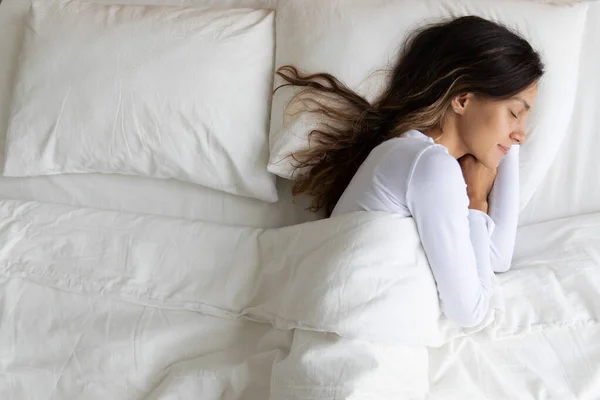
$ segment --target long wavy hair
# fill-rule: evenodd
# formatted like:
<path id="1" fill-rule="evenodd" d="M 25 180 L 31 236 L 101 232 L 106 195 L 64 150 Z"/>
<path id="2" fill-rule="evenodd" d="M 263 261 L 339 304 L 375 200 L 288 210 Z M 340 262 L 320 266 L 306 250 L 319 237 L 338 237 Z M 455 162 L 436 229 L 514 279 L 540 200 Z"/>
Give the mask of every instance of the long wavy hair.
<path id="1" fill-rule="evenodd" d="M 328 121 L 310 132 L 308 148 L 290 155 L 297 173 L 293 189 L 294 195 L 305 194 L 313 197 L 309 210 L 316 211 L 324 209 L 328 217 L 360 166 L 375 147 L 387 140 L 401 135 L 411 129 L 421 130 L 440 129 L 453 98 L 465 92 L 500 100 L 509 98 L 534 84 L 543 74 L 544 67 L 539 55 L 525 39 L 501 25 L 476 16 L 467 16 L 428 26 L 412 33 L 407 40 L 385 88 L 379 97 L 371 103 L 328 73 L 304 74 L 293 66 L 283 66 L 276 72 L 288 83 L 281 86 L 297 86 L 305 88 L 292 102 L 301 98 L 309 111 L 320 114 Z"/>

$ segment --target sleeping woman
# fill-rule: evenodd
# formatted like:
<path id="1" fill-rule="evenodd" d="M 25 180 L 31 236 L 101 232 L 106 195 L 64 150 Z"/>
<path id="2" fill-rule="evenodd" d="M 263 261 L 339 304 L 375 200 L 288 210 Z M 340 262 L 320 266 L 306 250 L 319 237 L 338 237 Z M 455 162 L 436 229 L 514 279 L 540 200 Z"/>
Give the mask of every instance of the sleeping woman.
<path id="1" fill-rule="evenodd" d="M 292 66 L 281 67 L 278 72 L 289 84 L 304 87 L 303 96 L 310 95 L 319 112 L 331 122 L 310 133 L 311 148 L 292 155 L 301 173 L 294 185 L 294 194 L 307 194 L 313 197 L 312 210 L 323 210 L 331 216 L 358 211 L 384 211 L 414 218 L 421 240 L 435 279 L 443 311 L 448 318 L 464 326 L 475 326 L 482 321 L 490 305 L 493 272 L 506 272 L 510 267 L 515 241 L 518 212 L 518 171 L 519 145 L 525 140 L 524 123 L 535 102 L 538 83 L 544 68 L 539 55 L 526 40 L 503 26 L 471 15 L 417 30 L 408 40 L 383 92 L 372 104 L 329 74 L 304 75 Z"/>

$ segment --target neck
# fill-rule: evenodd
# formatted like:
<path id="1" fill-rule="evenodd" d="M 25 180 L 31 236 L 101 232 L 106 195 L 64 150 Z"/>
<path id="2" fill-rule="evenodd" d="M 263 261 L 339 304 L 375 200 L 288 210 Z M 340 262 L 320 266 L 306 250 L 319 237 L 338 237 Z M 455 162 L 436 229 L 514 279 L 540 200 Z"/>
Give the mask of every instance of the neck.
<path id="1" fill-rule="evenodd" d="M 459 135 L 457 130 L 452 121 L 447 121 L 442 127 L 441 129 L 435 128 L 424 131 L 422 133 L 431 138 L 438 144 L 445 146 L 448 150 L 449 154 L 458 159 L 468 153 Z"/>

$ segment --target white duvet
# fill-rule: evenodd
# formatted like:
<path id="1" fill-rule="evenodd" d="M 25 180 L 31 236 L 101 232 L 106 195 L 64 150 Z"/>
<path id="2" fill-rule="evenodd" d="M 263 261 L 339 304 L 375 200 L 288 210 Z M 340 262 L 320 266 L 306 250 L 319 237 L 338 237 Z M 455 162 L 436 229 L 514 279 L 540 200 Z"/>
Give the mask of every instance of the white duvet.
<path id="1" fill-rule="evenodd" d="M 600 309 L 600 216 L 570 222 L 559 221 L 522 230 L 514 270 L 498 278 L 506 302 L 504 309 L 496 309 L 471 336 L 440 316 L 437 293 L 412 220 L 381 213 L 359 213 L 274 230 L 247 228 L 29 202 L 0 201 L 0 305 L 0 398 L 111 399 L 164 398 L 235 399 L 356 399 L 451 398 L 451 394 L 470 394 L 476 398 L 511 398 L 521 384 L 527 391 L 551 375 L 532 372 L 513 358 L 528 348 L 510 349 L 531 338 L 552 333 L 555 340 L 572 340 L 574 327 L 582 338 L 577 352 L 555 355 L 552 362 L 586 370 L 586 378 L 578 378 L 540 358 L 540 367 L 554 373 L 550 389 L 543 385 L 545 396 L 521 398 L 575 398 L 579 394 L 600 393 L 592 377 L 600 378 L 600 348 L 594 341 Z M 473 345 L 491 361 L 473 364 L 469 358 L 479 353 L 459 351 Z M 550 230 L 553 236 L 542 243 L 536 238 Z"/>
<path id="2" fill-rule="evenodd" d="M 600 400 L 600 214 L 589 214 L 522 227 L 519 231 L 512 270 L 498 276 L 505 303 L 505 314 L 485 330 L 469 337 L 458 338 L 439 348 L 429 350 L 430 369 L 429 374 L 429 399 L 458 400 L 468 399 L 563 400 Z"/>
<path id="3" fill-rule="evenodd" d="M 251 398 L 303 398 L 340 398 L 361 393 L 379 398 L 416 390 L 414 377 L 409 387 L 398 386 L 391 373 L 420 377 L 419 391 L 426 385 L 427 355 L 423 346 L 440 344 L 456 332 L 449 321 L 441 320 L 436 289 L 412 220 L 386 214 L 363 213 L 283 228 L 267 230 L 53 205 L 33 202 L 1 201 L 0 208 L 0 273 L 4 276 L 3 303 L 8 305 L 1 325 L 7 328 L 0 337 L 4 377 L 2 397 L 30 396 L 34 387 L 45 393 L 56 387 L 56 398 L 132 398 L 149 396 L 159 398 Z M 224 353 L 198 369 L 196 357 L 185 354 L 189 338 L 209 344 L 205 351 Z M 220 364 L 239 353 L 237 347 L 245 349 L 244 367 L 223 369 L 233 375 L 224 380 L 217 379 Z M 148 332 L 145 328 L 158 322 L 164 329 Z M 249 330 L 264 336 L 255 343 Z M 228 342 L 230 335 L 250 344 Z M 414 362 L 398 364 L 398 360 L 410 358 Z M 180 320 L 186 314 L 192 322 Z"/>
<path id="4" fill-rule="evenodd" d="M 270 324 L 279 329 L 297 329 L 335 333 L 345 337 L 393 343 L 430 345 L 443 342 L 443 335 L 438 326 L 439 309 L 436 288 L 412 220 L 392 215 L 363 213 L 278 229 L 256 229 L 158 217 L 65 207 L 32 202 L 2 201 L 0 205 L 0 223 L 4 228 L 0 234 L 0 272 L 9 277 L 23 277 L 45 286 L 92 296 L 108 296 L 130 302 L 163 308 L 194 311 L 224 319 L 246 319 Z M 414 302 L 419 303 L 418 307 L 407 306 Z"/>

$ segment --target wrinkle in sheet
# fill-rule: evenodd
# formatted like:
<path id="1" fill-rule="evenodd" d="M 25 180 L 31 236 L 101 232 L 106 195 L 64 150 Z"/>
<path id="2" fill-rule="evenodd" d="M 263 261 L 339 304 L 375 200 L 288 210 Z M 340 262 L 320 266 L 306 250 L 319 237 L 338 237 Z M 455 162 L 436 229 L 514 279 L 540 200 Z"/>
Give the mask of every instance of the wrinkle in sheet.
<path id="1" fill-rule="evenodd" d="M 144 319 L 147 307 L 143 307 L 143 308 L 137 320 L 130 339 L 130 344 L 132 349 L 134 370 L 137 372 L 138 368 L 138 353 L 137 349 L 138 345 L 138 341 L 137 339 L 140 333 L 140 326 L 143 319 Z"/>
<path id="2" fill-rule="evenodd" d="M 230 20 L 227 24 L 218 26 L 212 35 L 214 40 L 229 40 L 238 37 L 242 36 L 248 32 L 252 30 L 264 22 L 265 19 L 270 18 L 269 14 L 264 13 L 260 18 L 256 18 L 254 22 L 245 25 L 240 28 L 239 23 Z"/>
<path id="3" fill-rule="evenodd" d="M 112 127 L 111 145 L 109 147 L 109 154 L 111 158 L 115 158 L 115 149 L 119 148 L 117 145 L 117 124 L 118 118 L 121 112 L 122 102 L 122 88 L 119 82 L 119 88 L 118 92 L 117 103 L 115 109 Z"/>
<path id="4" fill-rule="evenodd" d="M 69 364 L 73 359 L 77 360 L 76 354 L 77 348 L 87 331 L 95 316 L 93 311 L 95 306 L 95 300 L 90 298 L 91 302 L 91 309 L 87 316 L 83 325 L 80 333 L 70 353 L 70 354 L 58 373 L 55 377 L 55 383 L 54 387 L 47 397 L 47 400 L 51 400 L 54 396 L 58 387 L 60 380 L 63 375 L 63 373 Z"/>
<path id="5" fill-rule="evenodd" d="M 40 143 L 40 157 L 45 160 L 51 160 L 56 158 L 56 155 L 60 153 L 58 145 L 61 134 L 61 124 L 67 103 L 71 97 L 72 89 L 72 82 L 69 81 L 67 91 L 61 103 L 61 106 L 50 131 L 46 138 Z M 50 169 L 54 171 L 52 163 L 48 163 Z"/>
<path id="6" fill-rule="evenodd" d="M 131 119 L 133 123 L 132 131 L 137 137 L 139 144 L 140 152 L 145 154 L 148 159 L 148 168 L 151 174 L 158 174 L 160 162 L 157 157 L 157 153 L 148 145 L 148 141 L 150 138 L 150 133 L 143 129 L 144 125 L 140 123 L 138 114 L 142 111 L 138 109 L 134 96 L 130 93 L 130 107 Z M 161 146 L 162 140 L 160 138 L 158 142 Z"/>
<path id="7" fill-rule="evenodd" d="M 0 288 L 2 288 L 2 297 L 0 297 L 0 305 L 2 306 L 0 314 L 0 321 L 4 321 L 0 326 L 0 331 L 9 330 L 11 331 L 11 342 L 0 346 L 0 353 L 9 349 L 16 349 L 16 342 L 19 335 L 17 330 L 18 326 L 16 314 L 16 310 L 21 307 L 22 298 L 25 292 L 23 285 L 18 284 L 19 279 L 15 279 L 13 280 L 7 280 L 1 283 Z M 15 292 L 10 286 L 18 285 L 18 290 Z M 2 369 L 6 368 L 5 362 L 0 362 Z M 11 304 L 10 308 L 6 309 L 6 302 Z M 0 357 L 0 360 L 4 360 L 4 357 Z"/>

